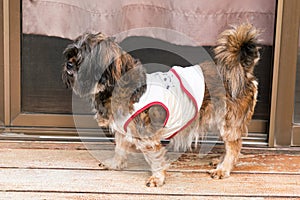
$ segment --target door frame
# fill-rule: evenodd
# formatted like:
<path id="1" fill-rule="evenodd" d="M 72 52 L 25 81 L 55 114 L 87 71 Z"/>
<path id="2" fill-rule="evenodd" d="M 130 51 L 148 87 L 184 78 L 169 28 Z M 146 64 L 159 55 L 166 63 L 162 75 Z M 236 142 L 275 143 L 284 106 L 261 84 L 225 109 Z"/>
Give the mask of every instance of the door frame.
<path id="1" fill-rule="evenodd" d="M 300 18 L 300 0 L 278 0 L 276 32 L 275 45 L 274 60 L 273 75 L 272 94 L 269 139 L 269 146 L 300 146 L 300 126 L 294 123 L 293 119 L 294 115 L 294 109 L 295 105 L 294 101 L 295 97 L 296 75 L 297 63 L 298 43 Z"/>
<path id="2" fill-rule="evenodd" d="M 4 89 L 4 52 L 5 54 L 4 47 L 4 34 L 1 34 L 4 30 L 4 20 L 2 20 L 7 13 L 2 12 L 3 10 L 3 3 L 4 2 L 0 1 L 0 38 L 0 129 L 3 129 L 4 127 Z"/>

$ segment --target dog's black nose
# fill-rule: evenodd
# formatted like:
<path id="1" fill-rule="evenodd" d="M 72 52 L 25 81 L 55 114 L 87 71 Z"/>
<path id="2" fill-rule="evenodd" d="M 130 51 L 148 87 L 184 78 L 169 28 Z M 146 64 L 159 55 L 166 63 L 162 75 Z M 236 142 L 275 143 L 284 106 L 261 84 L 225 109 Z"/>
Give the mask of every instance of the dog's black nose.
<path id="1" fill-rule="evenodd" d="M 73 63 L 71 62 L 67 62 L 67 66 L 66 66 L 68 70 L 74 69 L 73 68 Z"/>

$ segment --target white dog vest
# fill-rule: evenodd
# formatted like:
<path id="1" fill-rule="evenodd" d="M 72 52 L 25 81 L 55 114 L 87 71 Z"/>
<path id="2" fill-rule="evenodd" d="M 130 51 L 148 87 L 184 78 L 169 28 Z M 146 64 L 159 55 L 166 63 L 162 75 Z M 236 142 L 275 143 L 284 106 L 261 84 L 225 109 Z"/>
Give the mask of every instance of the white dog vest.
<path id="1" fill-rule="evenodd" d="M 127 128 L 132 119 L 147 109 L 154 105 L 160 105 L 165 109 L 167 116 L 164 123 L 163 134 L 163 139 L 169 139 L 189 125 L 197 116 L 197 114 L 201 107 L 204 96 L 205 86 L 203 73 L 199 65 L 184 68 L 183 67 L 175 66 L 167 72 L 158 72 L 150 74 L 147 74 L 147 87 L 146 91 L 141 98 L 139 102 L 134 104 L 134 112 L 133 112 L 122 120 L 118 120 L 118 123 L 113 125 L 115 129 L 124 134 L 129 134 Z"/>

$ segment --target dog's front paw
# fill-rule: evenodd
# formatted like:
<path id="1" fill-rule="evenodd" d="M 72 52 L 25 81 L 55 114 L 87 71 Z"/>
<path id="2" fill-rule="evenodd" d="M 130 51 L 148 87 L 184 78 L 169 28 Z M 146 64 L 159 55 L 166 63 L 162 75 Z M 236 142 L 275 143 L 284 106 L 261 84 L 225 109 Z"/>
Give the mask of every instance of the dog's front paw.
<path id="1" fill-rule="evenodd" d="M 230 171 L 222 169 L 223 168 L 218 169 L 219 168 L 209 171 L 209 173 L 211 177 L 211 178 L 216 179 L 222 179 L 226 178 L 230 176 Z"/>
<path id="2" fill-rule="evenodd" d="M 100 163 L 99 166 L 103 169 L 118 170 L 119 170 L 123 169 L 127 167 L 127 162 L 123 160 L 124 161 L 113 159 L 115 158 L 110 158 L 112 159 L 108 159 Z"/>
<path id="3" fill-rule="evenodd" d="M 163 185 L 164 185 L 165 181 L 164 183 L 165 177 L 162 177 L 152 176 L 147 180 L 146 185 L 148 187 L 159 187 Z"/>
<path id="4" fill-rule="evenodd" d="M 166 170 L 164 170 L 162 171 L 154 173 L 147 181 L 146 184 L 147 187 L 159 187 L 163 185 L 164 185 L 165 181 L 166 174 Z"/>

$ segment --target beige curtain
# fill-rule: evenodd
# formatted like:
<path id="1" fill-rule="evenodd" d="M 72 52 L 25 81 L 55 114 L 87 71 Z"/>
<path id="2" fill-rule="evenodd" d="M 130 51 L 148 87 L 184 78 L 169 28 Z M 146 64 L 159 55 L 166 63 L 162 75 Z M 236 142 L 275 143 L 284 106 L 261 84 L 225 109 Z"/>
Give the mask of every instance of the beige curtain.
<path id="1" fill-rule="evenodd" d="M 230 25 L 237 24 L 244 22 L 249 22 L 253 24 L 262 31 L 261 38 L 261 43 L 272 46 L 274 29 L 276 0 L 168 0 L 22 0 L 23 28 L 23 33 L 28 34 L 36 34 L 73 39 L 85 32 L 102 32 L 112 36 L 116 36 L 118 41 L 120 41 L 129 36 L 148 36 L 167 41 L 175 44 L 199 46 L 200 45 L 214 45 L 218 34 Z"/>

